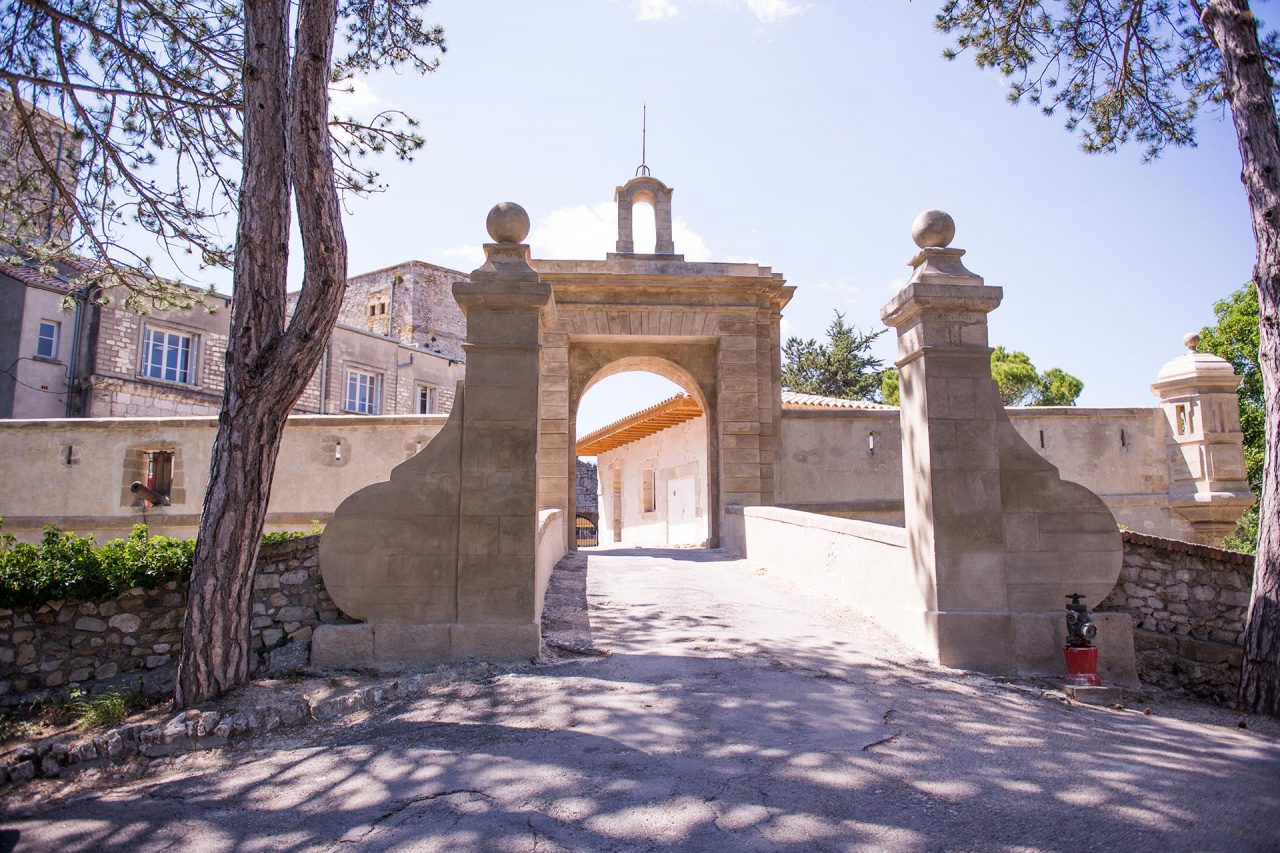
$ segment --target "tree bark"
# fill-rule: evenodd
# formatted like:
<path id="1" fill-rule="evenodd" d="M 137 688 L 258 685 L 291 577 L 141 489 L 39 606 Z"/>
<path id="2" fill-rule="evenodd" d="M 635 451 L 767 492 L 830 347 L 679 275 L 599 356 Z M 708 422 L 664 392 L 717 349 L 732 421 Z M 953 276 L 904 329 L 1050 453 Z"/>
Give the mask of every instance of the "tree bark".
<path id="1" fill-rule="evenodd" d="M 298 6 L 294 50 L 290 51 L 288 29 L 291 5 L 287 0 L 263 0 L 245 5 L 245 27 L 243 175 L 234 272 L 233 301 L 224 395 L 198 536 L 174 700 L 179 708 L 217 697 L 248 679 L 252 662 L 250 627 L 254 573 L 278 451 L 287 416 L 318 364 L 338 315 L 346 285 L 346 249 L 328 134 L 328 86 L 337 9 L 333 0 L 303 0 Z M 294 315 L 286 327 L 288 248 L 291 195 L 297 208 L 304 250 L 304 285 Z"/>
<path id="2" fill-rule="evenodd" d="M 1273 99 L 1274 83 L 1265 65 L 1257 34 L 1257 23 L 1246 0 L 1214 0 L 1204 9 L 1203 22 L 1223 56 L 1223 73 L 1242 160 L 1242 180 L 1248 197 L 1256 245 L 1254 277 L 1260 304 L 1260 368 L 1263 377 L 1267 430 L 1259 531 L 1252 596 L 1244 639 L 1243 671 L 1237 699 L 1241 709 L 1280 716 L 1280 133 Z"/>

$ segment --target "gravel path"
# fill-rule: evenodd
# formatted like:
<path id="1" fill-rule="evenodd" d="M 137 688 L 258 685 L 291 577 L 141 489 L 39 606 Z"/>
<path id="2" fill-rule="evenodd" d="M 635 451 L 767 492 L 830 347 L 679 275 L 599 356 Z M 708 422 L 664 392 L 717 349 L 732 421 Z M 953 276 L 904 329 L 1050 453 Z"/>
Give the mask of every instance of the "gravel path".
<path id="1" fill-rule="evenodd" d="M 429 695 L 334 725 L 320 725 L 249 748 L 190 756 L 142 779 L 8 816 L 0 833 L 0 849 L 259 850 L 520 850 L 779 849 L 1236 851 L 1280 849 L 1280 749 L 1271 724 L 1247 731 L 1213 723 L 1236 718 L 1204 706 L 1160 704 L 1154 714 L 1070 706 L 1033 688 L 923 665 L 866 619 L 776 581 L 758 567 L 708 551 L 626 550 L 572 555 L 557 569 L 547 603 L 547 663 L 437 686 Z"/>

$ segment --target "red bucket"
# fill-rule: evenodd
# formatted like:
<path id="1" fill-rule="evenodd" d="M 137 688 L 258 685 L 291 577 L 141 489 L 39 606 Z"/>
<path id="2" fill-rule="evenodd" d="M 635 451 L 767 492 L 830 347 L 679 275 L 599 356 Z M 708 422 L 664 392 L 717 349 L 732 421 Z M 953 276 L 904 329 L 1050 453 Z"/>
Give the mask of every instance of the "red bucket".
<path id="1" fill-rule="evenodd" d="M 1097 686 L 1101 685 L 1101 680 L 1097 674 L 1098 654 L 1100 650 L 1096 647 L 1089 647 L 1081 648 L 1065 646 L 1064 653 L 1068 674 L 1068 683 L 1076 685 Z"/>

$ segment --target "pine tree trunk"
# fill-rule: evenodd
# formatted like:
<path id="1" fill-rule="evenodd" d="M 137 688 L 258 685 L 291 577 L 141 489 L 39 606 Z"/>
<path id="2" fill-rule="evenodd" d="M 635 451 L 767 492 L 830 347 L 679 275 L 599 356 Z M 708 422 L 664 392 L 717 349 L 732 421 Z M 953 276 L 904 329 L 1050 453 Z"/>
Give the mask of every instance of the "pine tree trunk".
<path id="1" fill-rule="evenodd" d="M 328 87 L 337 10 L 334 0 L 301 0 L 291 63 L 288 33 L 290 0 L 260 0 L 245 5 L 245 30 L 243 175 L 236 248 L 232 313 L 223 403 L 200 524 L 174 700 L 181 708 L 218 696 L 248 679 L 252 662 L 250 630 L 254 573 L 277 455 L 288 413 L 317 367 L 339 312 L 346 283 L 346 250 L 328 135 Z M 305 263 L 302 293 L 292 319 L 285 325 L 291 194 L 296 202 Z"/>
<path id="2" fill-rule="evenodd" d="M 1264 63 L 1256 25 L 1247 0 L 1215 0 L 1204 9 L 1203 22 L 1223 56 L 1223 72 L 1243 165 L 1242 176 L 1250 207 L 1256 243 L 1254 278 L 1260 305 L 1260 366 L 1264 382 L 1267 431 L 1259 532 L 1252 597 L 1244 640 L 1244 660 L 1238 699 L 1241 709 L 1280 716 L 1280 221 L 1280 132 L 1273 100 L 1274 83 Z"/>

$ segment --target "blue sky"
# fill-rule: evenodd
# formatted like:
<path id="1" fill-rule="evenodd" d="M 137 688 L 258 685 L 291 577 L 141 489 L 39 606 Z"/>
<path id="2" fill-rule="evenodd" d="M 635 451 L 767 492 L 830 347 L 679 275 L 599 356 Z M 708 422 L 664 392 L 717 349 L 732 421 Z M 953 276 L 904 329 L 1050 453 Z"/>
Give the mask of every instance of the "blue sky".
<path id="1" fill-rule="evenodd" d="M 999 75 L 977 69 L 966 55 L 950 63 L 940 57 L 948 41 L 931 27 L 939 2 L 824 0 L 586 0 L 579 2 L 477 2 L 436 0 L 426 17 L 444 26 L 449 46 L 438 71 L 427 78 L 386 73 L 361 82 L 345 106 L 402 108 L 420 118 L 427 145 L 412 164 L 383 163 L 387 192 L 349 202 L 348 231 L 352 274 L 414 258 L 467 270 L 477 265 L 486 211 L 499 200 L 522 203 L 535 223 L 529 241 L 536 257 L 603 257 L 613 241 L 612 189 L 633 175 L 639 160 L 641 103 L 649 103 L 649 166 L 675 191 L 676 248 L 693 259 L 752 260 L 781 271 L 798 290 L 785 315 L 783 333 L 818 338 L 838 308 L 858 326 L 880 328 L 879 309 L 904 281 L 913 251 L 909 225 L 920 210 L 939 207 L 953 214 L 968 267 L 1006 290 L 1004 304 L 990 318 L 992 343 L 1026 351 L 1040 369 L 1058 365 L 1084 380 L 1083 406 L 1152 405 L 1148 387 L 1162 363 L 1179 354 L 1182 334 L 1212 321 L 1211 304 L 1249 279 L 1253 246 L 1233 130 L 1213 112 L 1201 118 L 1198 148 L 1169 151 L 1153 164 L 1142 164 L 1138 147 L 1110 155 L 1085 155 L 1058 119 L 1007 104 Z M 600 386 L 584 405 L 582 432 L 668 394 L 669 385 L 646 390 L 621 380 Z M 882 337 L 879 353 L 892 360 L 892 334 Z"/>

